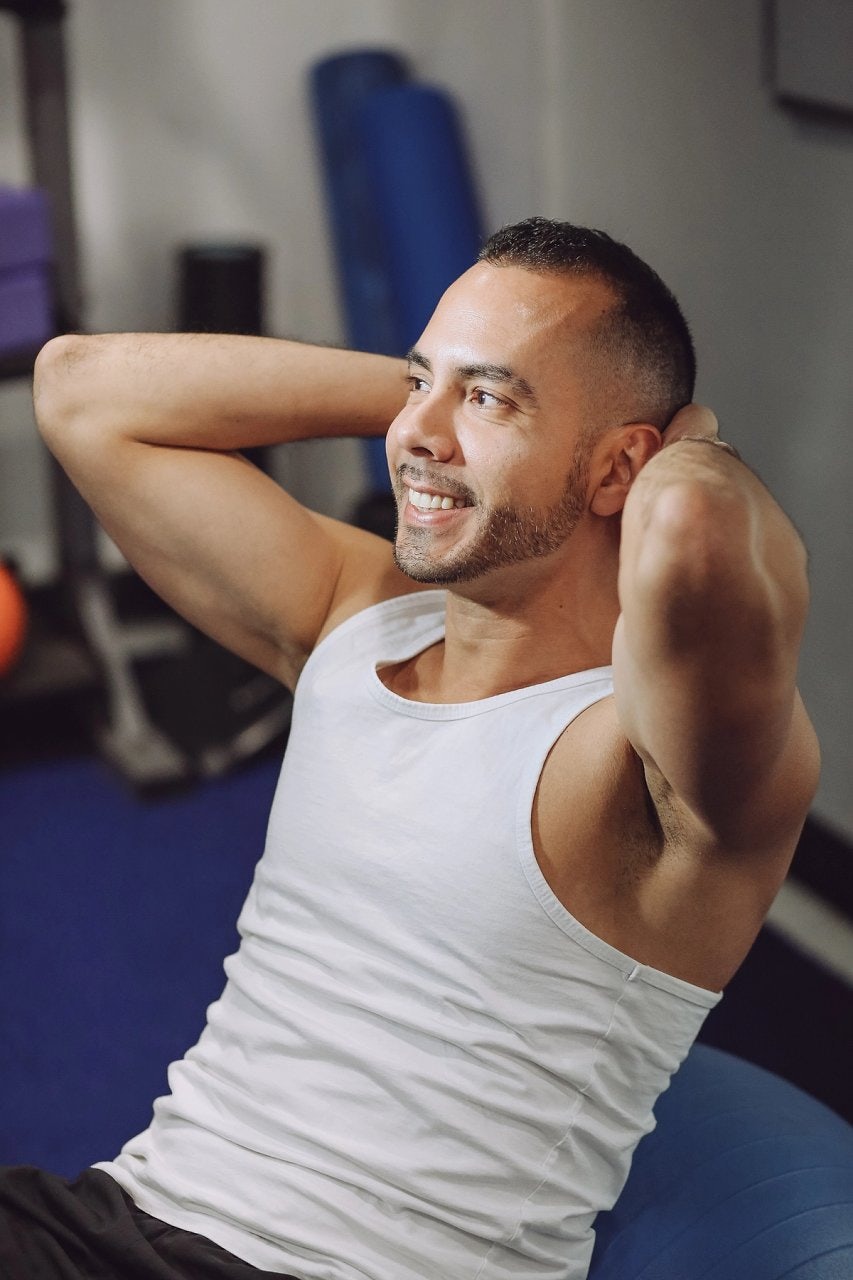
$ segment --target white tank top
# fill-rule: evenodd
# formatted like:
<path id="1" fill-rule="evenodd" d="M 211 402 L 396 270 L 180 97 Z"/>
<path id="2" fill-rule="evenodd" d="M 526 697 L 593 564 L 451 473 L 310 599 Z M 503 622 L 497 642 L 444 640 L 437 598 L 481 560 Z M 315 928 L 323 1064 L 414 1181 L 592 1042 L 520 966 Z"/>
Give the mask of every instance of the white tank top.
<path id="1" fill-rule="evenodd" d="M 228 982 L 197 1045 L 169 1070 L 170 1095 L 155 1102 L 153 1122 L 105 1168 L 150 1215 L 203 1235 L 259 1268 L 320 1280 L 577 1280 L 587 1275 L 595 1214 L 615 1202 L 638 1140 L 653 1124 L 652 1108 L 719 996 L 635 962 L 582 927 L 555 897 L 539 869 L 532 846 L 531 813 L 538 777 L 553 744 L 573 717 L 612 691 L 610 668 L 598 668 L 475 702 L 436 705 L 407 701 L 386 689 L 375 669 L 413 656 L 443 637 L 445 593 L 431 590 L 388 601 L 352 617 L 316 647 L 298 682 L 291 735 L 270 818 L 267 843 L 240 919 L 241 948 L 224 962 Z"/>

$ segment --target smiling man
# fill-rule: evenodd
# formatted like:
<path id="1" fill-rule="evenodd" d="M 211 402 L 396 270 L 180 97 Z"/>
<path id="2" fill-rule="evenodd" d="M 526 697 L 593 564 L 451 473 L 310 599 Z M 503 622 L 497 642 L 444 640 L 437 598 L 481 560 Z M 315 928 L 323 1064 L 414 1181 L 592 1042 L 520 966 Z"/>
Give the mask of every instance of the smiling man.
<path id="1" fill-rule="evenodd" d="M 602 233 L 534 218 L 495 234 L 477 263 L 447 290 L 407 362 L 263 339 L 175 335 L 64 337 L 49 344 L 37 362 L 36 409 L 46 440 L 138 572 L 195 624 L 295 689 L 294 720 L 262 858 L 240 920 L 241 944 L 200 1041 L 173 1068 L 148 1130 L 71 1185 L 29 1169 L 0 1176 L 0 1253 L 10 1277 L 39 1276 L 48 1257 L 61 1277 L 295 1276 L 303 1280 L 580 1280 L 587 1273 L 595 1214 L 615 1202 L 658 1098 L 753 940 L 788 867 L 817 780 L 817 745 L 794 684 L 807 598 L 804 550 L 789 520 L 692 399 L 695 360 L 678 304 L 649 267 Z M 385 433 L 400 522 L 394 545 L 306 510 L 239 455 L 241 449 L 290 439 Z"/>

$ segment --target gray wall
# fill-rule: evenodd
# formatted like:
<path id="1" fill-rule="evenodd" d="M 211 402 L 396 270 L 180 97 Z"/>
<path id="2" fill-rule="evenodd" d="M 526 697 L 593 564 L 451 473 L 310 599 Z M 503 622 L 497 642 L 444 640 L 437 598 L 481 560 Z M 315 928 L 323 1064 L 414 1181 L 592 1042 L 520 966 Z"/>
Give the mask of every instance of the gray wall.
<path id="1" fill-rule="evenodd" d="M 173 322 L 174 248 L 180 241 L 217 235 L 257 237 L 271 246 L 269 317 L 272 332 L 334 342 L 342 335 L 305 95 L 305 71 L 314 58 L 345 47 L 377 42 L 407 51 L 419 76 L 451 89 L 462 109 L 490 226 L 538 211 L 606 228 L 645 255 L 675 289 L 692 321 L 700 357 L 700 393 L 800 526 L 811 551 L 814 606 L 802 664 L 802 686 L 824 745 L 825 769 L 817 812 L 853 836 L 853 752 L 848 710 L 851 684 L 851 550 L 847 495 L 851 488 L 851 373 L 853 126 L 805 123 L 775 105 L 766 78 L 760 0 L 327 0 L 74 0 L 69 32 L 74 95 L 74 146 L 89 325 L 102 329 L 157 329 Z M 52 548 L 43 456 L 34 442 L 26 391 L 0 387 L 0 548 L 17 554 L 33 579 L 51 572 Z M 346 514 L 362 485 L 361 455 L 350 442 L 294 447 L 279 454 L 278 472 L 303 500 L 335 514 Z M 13 24 L 0 16 L 0 180 L 20 180 L 26 173 L 14 92 Z"/>

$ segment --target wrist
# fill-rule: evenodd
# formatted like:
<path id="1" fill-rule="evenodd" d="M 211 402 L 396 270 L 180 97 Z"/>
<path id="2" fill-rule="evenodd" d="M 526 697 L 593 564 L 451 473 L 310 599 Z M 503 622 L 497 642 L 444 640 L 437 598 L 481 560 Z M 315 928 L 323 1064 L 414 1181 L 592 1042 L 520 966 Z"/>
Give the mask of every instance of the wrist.
<path id="1" fill-rule="evenodd" d="M 700 444 L 708 445 L 723 450 L 742 462 L 742 457 L 735 447 L 728 443 L 715 437 L 704 436 L 684 435 L 673 441 L 667 447 L 683 443 Z"/>

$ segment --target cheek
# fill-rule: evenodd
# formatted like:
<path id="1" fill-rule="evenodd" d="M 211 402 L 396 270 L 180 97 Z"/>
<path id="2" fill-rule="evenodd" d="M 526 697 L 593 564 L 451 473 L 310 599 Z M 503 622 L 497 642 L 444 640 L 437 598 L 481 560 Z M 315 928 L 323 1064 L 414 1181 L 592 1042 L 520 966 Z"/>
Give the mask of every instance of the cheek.
<path id="1" fill-rule="evenodd" d="M 397 427 L 399 420 L 399 416 L 391 424 L 386 434 L 384 443 L 385 453 L 389 470 L 393 478 L 395 473 L 399 455 L 399 444 L 397 432 Z"/>
<path id="2" fill-rule="evenodd" d="M 472 471 L 488 499 L 490 505 L 513 505 L 526 502 L 531 485 L 529 461 L 520 449 L 500 450 L 488 447 L 478 450 L 476 458 L 469 459 Z"/>

